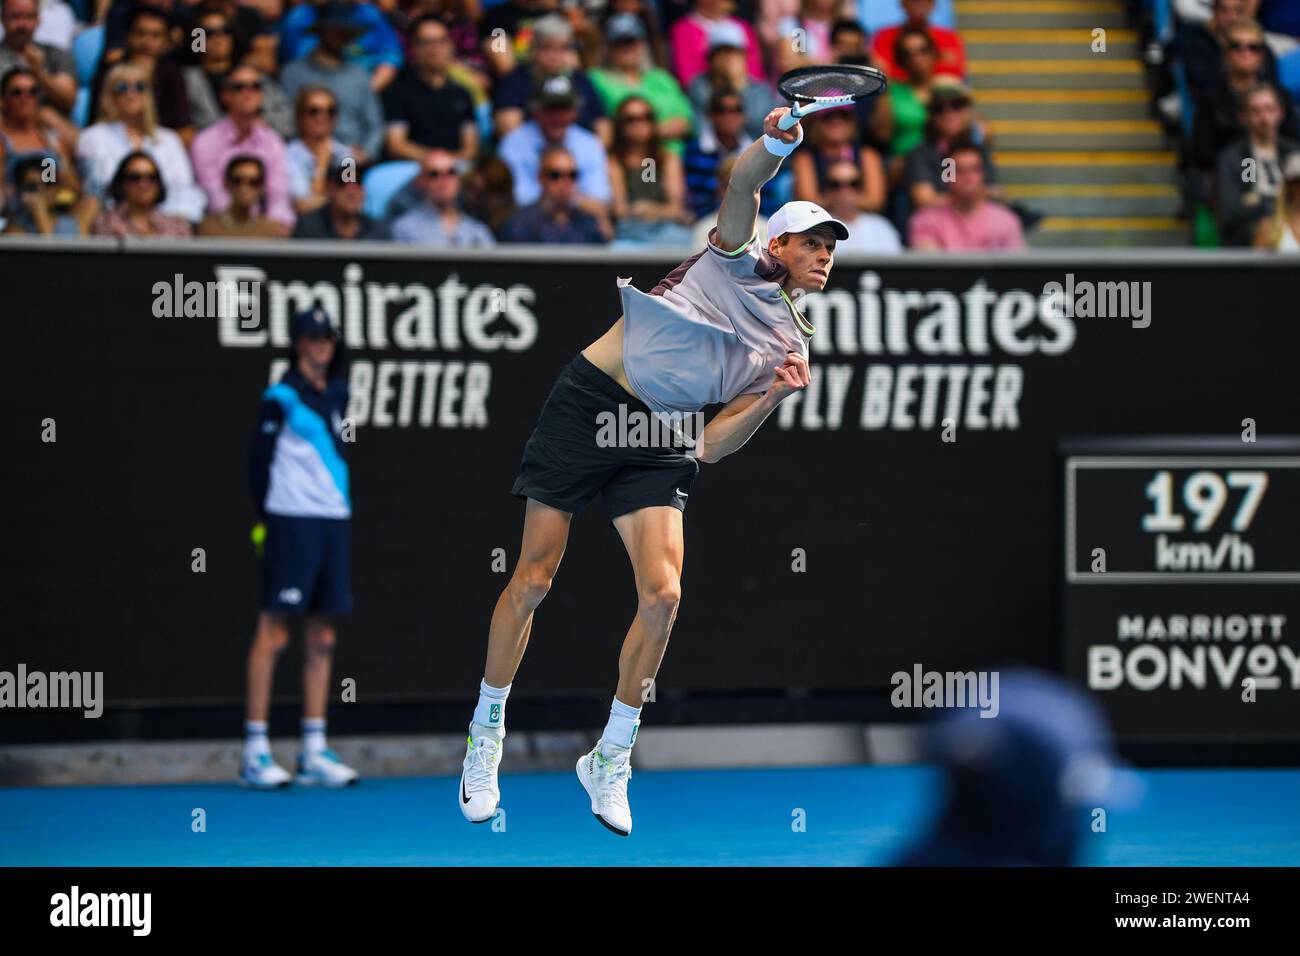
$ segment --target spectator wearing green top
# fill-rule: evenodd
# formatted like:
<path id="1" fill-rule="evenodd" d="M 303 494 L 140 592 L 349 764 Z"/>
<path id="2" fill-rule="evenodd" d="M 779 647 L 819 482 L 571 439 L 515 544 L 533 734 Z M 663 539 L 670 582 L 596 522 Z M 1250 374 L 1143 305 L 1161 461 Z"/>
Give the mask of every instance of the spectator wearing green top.
<path id="1" fill-rule="evenodd" d="M 689 225 L 695 218 L 686 208 L 686 185 L 682 161 L 662 144 L 651 104 L 639 94 L 623 99 L 614 117 L 614 140 L 609 159 L 613 214 L 618 221 L 613 246 L 684 246 L 690 243 Z"/>
<path id="2" fill-rule="evenodd" d="M 639 95 L 650 103 L 658 119 L 658 132 L 666 147 L 679 157 L 684 149 L 684 141 L 692 132 L 693 109 L 689 100 L 674 77 L 667 71 L 651 65 L 646 42 L 646 29 L 636 15 L 619 13 L 609 18 L 605 25 L 607 43 L 604 66 L 590 70 L 590 78 L 602 100 L 606 112 L 612 116 L 624 100 L 631 95 Z"/>
<path id="3" fill-rule="evenodd" d="M 937 47 L 925 27 L 905 25 L 899 32 L 895 45 L 896 63 L 906 72 L 906 78 L 890 82 L 887 92 L 873 115 L 874 132 L 880 140 L 889 144 L 891 185 L 897 186 L 901 181 L 907 154 L 924 142 L 930 96 L 937 63 Z"/>

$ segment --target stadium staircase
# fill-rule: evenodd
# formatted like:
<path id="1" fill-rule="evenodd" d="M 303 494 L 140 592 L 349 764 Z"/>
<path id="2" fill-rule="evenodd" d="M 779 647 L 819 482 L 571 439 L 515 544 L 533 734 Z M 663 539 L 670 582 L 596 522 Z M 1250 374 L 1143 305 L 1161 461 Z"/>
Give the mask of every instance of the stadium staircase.
<path id="1" fill-rule="evenodd" d="M 1177 159 L 1160 125 L 1152 117 L 1138 35 L 1129 26 L 1120 0 L 956 0 L 957 27 L 965 42 L 977 109 L 990 120 L 999 179 L 1011 200 L 1019 200 L 1046 217 L 1029 236 L 1030 246 L 1186 246 L 1188 229 L 1180 217 Z M 1092 52 L 1092 30 L 1106 29 L 1106 53 Z"/>

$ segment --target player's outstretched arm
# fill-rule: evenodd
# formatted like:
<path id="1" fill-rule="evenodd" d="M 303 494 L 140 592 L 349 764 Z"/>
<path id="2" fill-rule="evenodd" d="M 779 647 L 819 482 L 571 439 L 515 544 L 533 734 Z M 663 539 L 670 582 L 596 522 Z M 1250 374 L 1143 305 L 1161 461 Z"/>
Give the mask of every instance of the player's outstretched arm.
<path id="1" fill-rule="evenodd" d="M 721 409 L 703 430 L 695 450 L 695 456 L 704 462 L 713 463 L 742 447 L 779 403 L 791 394 L 806 387 L 810 382 L 810 370 L 804 356 L 792 352 L 787 355 L 785 363 L 775 370 L 775 377 L 771 386 L 762 395 L 750 394 L 738 396 Z"/>
<path id="2" fill-rule="evenodd" d="M 729 252 L 739 249 L 753 237 L 759 206 L 759 193 L 763 185 L 774 177 L 785 157 L 771 152 L 761 137 L 749 146 L 734 164 L 730 180 L 721 205 L 718 218 L 718 246 Z M 784 145 L 796 144 L 802 135 L 801 125 L 797 123 L 788 130 L 780 130 L 777 123 L 790 109 L 782 107 L 771 111 L 764 120 L 764 133 Z"/>

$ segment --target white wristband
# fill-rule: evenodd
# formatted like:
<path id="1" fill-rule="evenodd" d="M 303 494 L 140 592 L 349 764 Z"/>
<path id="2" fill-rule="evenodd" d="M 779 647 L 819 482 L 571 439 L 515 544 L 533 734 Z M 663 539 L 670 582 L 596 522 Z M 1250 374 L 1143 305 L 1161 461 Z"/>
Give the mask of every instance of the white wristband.
<path id="1" fill-rule="evenodd" d="M 787 156 L 799 146 L 803 139 L 803 128 L 800 124 L 796 140 L 792 143 L 786 143 L 768 134 L 764 134 L 763 143 L 768 152 L 774 155 L 783 157 Z"/>

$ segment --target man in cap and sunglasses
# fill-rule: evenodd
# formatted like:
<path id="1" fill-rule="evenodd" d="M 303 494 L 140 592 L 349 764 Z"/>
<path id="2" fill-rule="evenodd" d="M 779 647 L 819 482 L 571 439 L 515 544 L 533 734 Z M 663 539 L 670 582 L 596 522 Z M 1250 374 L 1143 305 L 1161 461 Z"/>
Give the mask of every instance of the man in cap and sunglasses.
<path id="1" fill-rule="evenodd" d="M 249 486 L 259 522 L 252 538 L 263 562 L 262 610 L 248 661 L 246 735 L 239 777 L 245 785 L 258 789 L 286 787 L 294 778 L 274 761 L 269 747 L 267 722 L 276 660 L 288 642 L 291 620 L 304 620 L 304 643 L 302 745 L 295 778 L 299 784 L 338 787 L 354 784 L 359 776 L 326 746 L 325 730 L 336 619 L 352 611 L 350 563 L 352 505 L 348 465 L 344 458 L 348 392 L 345 354 L 340 336 L 324 309 L 316 308 L 293 317 L 290 367 L 281 379 L 264 392 L 249 457 Z"/>

